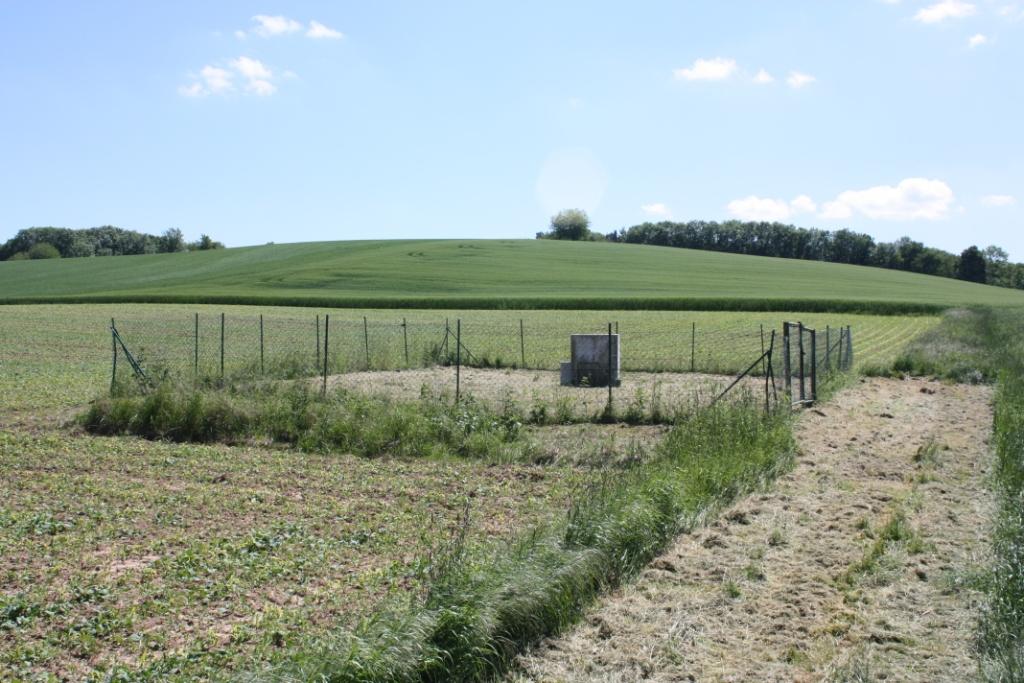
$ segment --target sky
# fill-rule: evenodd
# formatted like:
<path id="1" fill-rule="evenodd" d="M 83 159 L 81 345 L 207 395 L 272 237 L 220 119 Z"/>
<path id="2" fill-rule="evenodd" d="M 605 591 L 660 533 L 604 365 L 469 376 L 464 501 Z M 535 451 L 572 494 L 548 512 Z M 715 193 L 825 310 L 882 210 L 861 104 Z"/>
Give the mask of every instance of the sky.
<path id="1" fill-rule="evenodd" d="M 889 241 L 905 235 L 950 251 L 996 243 L 1024 262 L 1024 0 L 671 1 L 349 2 L 260 1 L 74 2 L 0 0 L 0 240 L 30 226 L 87 227 L 109 225 L 155 233 L 177 226 L 192 240 L 204 232 L 232 246 L 282 242 L 384 238 L 531 238 L 562 208 L 586 209 L 596 231 L 606 232 L 649 220 L 773 220 L 826 229 L 850 228 Z"/>

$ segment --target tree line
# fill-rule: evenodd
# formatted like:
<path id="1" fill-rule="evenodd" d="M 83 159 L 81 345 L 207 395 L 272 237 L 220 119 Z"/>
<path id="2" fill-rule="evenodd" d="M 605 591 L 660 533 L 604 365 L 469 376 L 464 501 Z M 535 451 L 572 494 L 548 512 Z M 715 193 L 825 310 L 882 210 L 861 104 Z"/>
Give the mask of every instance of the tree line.
<path id="1" fill-rule="evenodd" d="M 905 237 L 893 242 L 877 242 L 869 235 L 844 229 L 834 231 L 803 228 L 775 222 L 705 221 L 643 223 L 602 235 L 591 231 L 586 213 L 577 209 L 569 209 L 552 217 L 550 230 L 537 234 L 538 239 L 593 240 L 664 246 L 731 253 L 864 265 L 919 273 L 1013 288 L 1024 289 L 1024 264 L 1009 262 L 1007 252 L 998 246 L 990 246 L 984 249 L 972 245 L 957 255 Z"/>
<path id="2" fill-rule="evenodd" d="M 159 236 L 110 226 L 83 229 L 72 229 L 56 227 L 34 227 L 20 230 L 15 236 L 0 246 L 0 260 L 12 260 L 127 255 L 182 252 L 225 248 L 223 244 L 204 234 L 195 242 L 187 242 L 181 230 L 172 227 Z"/>

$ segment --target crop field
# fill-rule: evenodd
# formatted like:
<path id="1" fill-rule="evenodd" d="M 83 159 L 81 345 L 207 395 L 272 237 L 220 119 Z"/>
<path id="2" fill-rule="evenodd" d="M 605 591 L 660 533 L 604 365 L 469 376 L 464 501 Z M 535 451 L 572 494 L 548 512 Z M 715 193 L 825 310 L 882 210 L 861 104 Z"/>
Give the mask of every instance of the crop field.
<path id="1" fill-rule="evenodd" d="M 868 267 L 628 244 L 534 240 L 389 240 L 270 245 L 201 252 L 0 263 L 0 298 L 6 303 L 70 300 L 316 305 L 403 308 L 516 308 L 692 310 L 838 310 L 870 312 L 938 311 L 946 307 L 967 305 L 1024 306 L 1024 292 L 931 276 Z"/>
<path id="2" fill-rule="evenodd" d="M 574 620 L 597 590 L 634 575 L 676 534 L 739 494 L 760 486 L 787 468 L 792 449 L 788 426 L 736 406 L 677 420 L 670 409 L 686 409 L 690 393 L 721 387 L 724 377 L 685 372 L 691 362 L 734 373 L 760 354 L 762 325 L 767 335 L 787 318 L 820 327 L 851 325 L 859 365 L 886 365 L 918 334 L 936 328 L 938 317 L 729 312 L 365 310 L 119 304 L 0 306 L 0 578 L 0 679 L 178 680 L 217 679 L 277 665 L 297 676 L 312 652 L 344 671 L 392 671 L 386 667 L 434 660 L 431 652 L 449 636 L 424 636 L 415 625 L 464 608 L 489 613 L 474 638 L 516 629 L 527 641 Z M 111 354 L 110 319 L 156 368 L 163 348 L 194 362 L 194 315 L 200 314 L 201 365 L 208 370 L 215 362 L 221 312 L 226 319 L 227 374 L 252 368 L 260 313 L 264 318 L 267 348 L 292 338 L 270 332 L 295 330 L 295 345 L 316 354 L 316 316 L 328 316 L 339 353 L 329 388 L 387 394 L 394 403 L 359 402 L 340 394 L 323 405 L 301 390 L 304 383 L 274 383 L 267 389 L 210 387 L 202 411 L 226 422 L 231 410 L 256 423 L 216 438 L 176 436 L 174 395 L 97 400 L 109 389 Z M 556 388 L 552 369 L 567 356 L 570 331 L 605 331 L 610 321 L 622 333 L 625 373 L 615 412 L 628 414 L 640 391 L 659 385 L 668 418 L 656 424 L 566 424 L 557 411 L 572 391 Z M 432 403 L 455 369 L 421 367 L 444 336 L 444 320 L 460 323 L 466 349 L 495 367 L 465 367 L 465 392 L 483 399 L 460 406 Z M 549 411 L 554 418 L 521 425 L 500 407 L 504 398 Z M 143 438 L 126 435 L 115 420 L 135 420 L 143 412 L 166 425 Z M 545 582 L 558 580 L 572 598 L 558 607 L 517 601 L 549 595 Z M 573 398 L 596 410 L 604 390 L 583 389 Z M 250 413 L 257 403 L 271 404 L 272 429 Z M 402 642 L 417 652 L 374 651 L 377 642 Z M 346 630 L 359 634 L 357 641 L 337 640 Z M 330 419 L 328 406 L 352 418 Z M 513 368 L 526 352 L 529 369 Z M 406 366 L 405 337 L 413 348 Z"/>

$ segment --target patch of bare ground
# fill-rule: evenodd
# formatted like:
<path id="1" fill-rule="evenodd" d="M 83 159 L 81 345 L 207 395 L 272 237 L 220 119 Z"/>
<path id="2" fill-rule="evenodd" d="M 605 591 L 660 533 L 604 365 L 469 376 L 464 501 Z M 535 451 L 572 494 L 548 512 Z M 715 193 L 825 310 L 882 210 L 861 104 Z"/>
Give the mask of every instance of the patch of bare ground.
<path id="1" fill-rule="evenodd" d="M 564 387 L 560 385 L 560 373 L 546 370 L 526 370 L 461 368 L 461 394 L 476 398 L 496 408 L 509 401 L 525 411 L 545 409 L 549 417 L 557 422 L 560 409 L 568 416 L 582 417 L 600 414 L 606 408 L 608 397 L 607 388 Z M 733 380 L 732 376 L 697 373 L 679 373 L 623 372 L 621 386 L 613 389 L 613 404 L 616 414 L 623 415 L 632 410 L 648 416 L 654 409 L 668 415 L 680 406 L 708 403 Z M 439 367 L 398 371 L 371 371 L 329 376 L 329 385 L 407 400 L 415 400 L 425 393 L 430 396 L 455 393 L 455 367 Z M 747 378 L 730 394 L 741 395 L 743 388 L 760 396 L 764 390 L 764 379 Z"/>
<path id="2" fill-rule="evenodd" d="M 740 501 L 710 526 L 682 537 L 632 584 L 609 596 L 584 622 L 560 638 L 547 641 L 522 657 L 514 681 L 838 681 L 887 680 L 936 681 L 972 679 L 977 671 L 971 645 L 978 595 L 963 580 L 985 563 L 986 541 L 993 505 L 985 486 L 991 418 L 990 388 L 912 380 L 865 379 L 800 417 L 796 431 L 800 454 L 793 471 L 778 480 L 772 490 Z"/>

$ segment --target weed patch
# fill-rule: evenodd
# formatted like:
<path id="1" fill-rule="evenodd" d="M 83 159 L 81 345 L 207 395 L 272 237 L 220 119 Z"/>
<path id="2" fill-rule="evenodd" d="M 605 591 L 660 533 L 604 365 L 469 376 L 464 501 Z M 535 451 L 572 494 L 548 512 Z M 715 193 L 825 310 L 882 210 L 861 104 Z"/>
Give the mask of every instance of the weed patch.
<path id="1" fill-rule="evenodd" d="M 518 418 L 510 414 L 499 414 L 472 400 L 451 404 L 427 398 L 417 402 L 401 402 L 378 396 L 369 396 L 337 389 L 322 397 L 303 383 L 286 386 L 271 384 L 237 385 L 222 389 L 187 388 L 164 383 L 151 392 L 122 394 L 96 400 L 79 420 L 88 432 L 101 435 L 136 435 L 151 439 L 205 443 L 268 440 L 312 452 L 348 452 L 359 455 L 437 456 L 452 455 L 506 459 L 521 457 L 526 447 Z"/>

